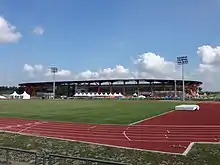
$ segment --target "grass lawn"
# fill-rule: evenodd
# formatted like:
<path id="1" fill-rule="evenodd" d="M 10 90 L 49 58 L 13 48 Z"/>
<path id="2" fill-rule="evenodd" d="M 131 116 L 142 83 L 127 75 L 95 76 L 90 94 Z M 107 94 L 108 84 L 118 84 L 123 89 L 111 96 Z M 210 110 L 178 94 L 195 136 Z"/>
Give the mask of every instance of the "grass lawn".
<path id="1" fill-rule="evenodd" d="M 0 133 L 0 146 L 10 147 L 23 149 L 35 151 L 41 153 L 44 151 L 48 154 L 50 153 L 70 156 L 81 157 L 93 158 L 97 159 L 128 163 L 134 165 L 219 165 L 220 159 L 220 145 L 204 144 L 196 144 L 188 154 L 187 156 L 183 156 L 166 154 L 160 154 L 156 153 L 133 150 L 129 150 L 117 148 L 101 146 L 74 142 L 70 142 L 51 139 L 47 139 L 35 137 L 31 137 L 20 135 L 16 135 L 5 133 Z M 23 162 L 29 160 L 28 155 L 24 155 L 20 153 L 13 153 L 14 160 L 15 159 Z M 4 154 L 2 149 L 0 151 L 0 156 Z M 69 165 L 68 163 L 64 163 L 65 165 Z M 80 164 L 79 162 L 75 164 Z"/>
<path id="2" fill-rule="evenodd" d="M 60 121 L 80 122 L 85 123 L 94 123 L 117 124 L 127 124 L 147 118 L 162 113 L 169 111 L 173 109 L 175 105 L 180 104 L 179 102 L 169 102 L 148 101 L 112 100 L 22 100 L 8 100 L 6 101 L 0 101 L 0 117 L 15 117 L 31 119 L 49 120 Z"/>

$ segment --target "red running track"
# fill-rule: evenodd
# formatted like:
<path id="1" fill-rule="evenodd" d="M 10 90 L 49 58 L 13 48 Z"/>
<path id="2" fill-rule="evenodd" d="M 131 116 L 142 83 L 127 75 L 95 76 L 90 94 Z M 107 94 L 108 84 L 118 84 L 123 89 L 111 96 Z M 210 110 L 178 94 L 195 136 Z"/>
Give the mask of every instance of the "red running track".
<path id="1" fill-rule="evenodd" d="M 34 120 L 30 120 L 10 118 L 0 118 L 0 129 L 3 131 L 13 132 L 23 134 L 35 136 L 40 136 L 75 141 L 111 146 L 120 147 L 143 150 L 181 154 L 186 153 L 190 148 L 190 144 L 194 144 L 192 142 L 220 142 L 220 122 L 219 118 L 220 114 L 220 104 L 204 103 L 200 103 L 200 111 L 174 111 L 151 119 L 147 119 L 137 124 L 128 126 L 116 125 L 84 124 L 60 122 L 45 122 Z"/>

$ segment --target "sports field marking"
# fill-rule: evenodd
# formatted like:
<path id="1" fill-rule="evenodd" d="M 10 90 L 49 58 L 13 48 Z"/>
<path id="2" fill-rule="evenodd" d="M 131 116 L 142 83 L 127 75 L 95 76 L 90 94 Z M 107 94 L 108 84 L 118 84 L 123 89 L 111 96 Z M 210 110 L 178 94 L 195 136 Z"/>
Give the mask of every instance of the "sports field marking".
<path id="1" fill-rule="evenodd" d="M 123 134 L 125 138 L 129 141 L 131 141 L 131 139 L 126 135 L 126 131 L 123 131 Z"/>
<path id="2" fill-rule="evenodd" d="M 220 144 L 220 142 L 191 142 L 186 149 L 181 155 L 186 156 L 191 150 L 195 144 Z"/>
<path id="3" fill-rule="evenodd" d="M 142 149 L 127 147 L 112 145 L 108 144 L 104 144 L 92 142 L 90 142 L 79 140 L 68 140 L 63 138 L 51 137 L 39 135 L 30 134 L 26 133 L 21 133 L 10 131 L 4 131 L 0 130 L 0 132 L 1 132 L 5 133 L 3 132 L 9 133 L 22 135 L 26 136 L 37 137 L 41 138 L 52 139 L 66 141 L 77 142 L 87 144 L 97 145 L 101 146 L 112 147 L 122 149 L 135 150 L 139 151 L 143 151 L 157 153 L 163 154 L 176 155 L 182 155 L 182 153 L 168 152 L 162 151 L 150 150 Z"/>
<path id="4" fill-rule="evenodd" d="M 112 145 L 97 143 L 84 141 L 78 140 L 69 140 L 62 138 L 49 137 L 40 135 L 36 135 L 32 134 L 24 133 L 21 132 L 21 133 L 10 131 L 3 131 L 1 130 L 0 132 L 3 132 L 16 134 L 28 136 L 35 137 L 50 139 L 52 139 L 66 141 L 78 142 L 86 144 L 90 144 L 102 146 L 118 148 L 125 149 L 141 151 L 151 152 L 156 153 L 164 154 L 175 155 L 179 155 L 186 156 L 188 154 L 195 144 L 220 144 L 220 142 L 191 142 L 183 153 L 168 152 L 152 150 L 140 149 L 127 147 Z"/>
<path id="5" fill-rule="evenodd" d="M 170 110 L 172 111 L 165 112 L 151 117 L 137 121 L 129 124 L 129 126 L 135 125 L 145 121 L 151 120 L 151 119 L 165 115 L 169 113 L 174 112 L 174 110 Z"/>
<path id="6" fill-rule="evenodd" d="M 97 127 L 95 126 L 91 126 L 93 127 L 89 127 L 88 130 L 91 130 Z"/>
<path id="7" fill-rule="evenodd" d="M 220 128 L 220 125 L 134 125 L 131 127 L 135 127 L 133 128 L 138 127 L 164 127 L 167 128 L 165 127 L 174 128 L 179 128 L 177 127 L 184 128 Z"/>
<path id="8" fill-rule="evenodd" d="M 41 124 L 48 123 L 46 122 L 35 122 L 33 123 L 29 126 L 18 131 L 20 133 L 32 128 Z"/>
<path id="9" fill-rule="evenodd" d="M 13 125 L 9 125 L 2 127 L 0 127 L 0 130 L 4 129 L 8 129 L 13 128 L 21 127 L 33 124 L 34 123 L 29 123 L 27 124 L 19 124 Z"/>
<path id="10" fill-rule="evenodd" d="M 161 153 L 175 154 L 182 155 L 183 155 L 189 152 L 188 150 L 192 149 L 190 147 L 190 146 L 185 148 L 187 149 L 182 153 L 178 153 L 159 151 L 143 149 L 132 148 L 128 147 L 123 147 L 119 145 L 112 145 L 96 143 L 85 141 L 84 140 L 89 140 L 89 139 L 91 140 L 98 139 L 93 137 L 89 138 L 83 138 L 85 139 L 83 140 L 72 140 L 67 138 L 57 137 L 58 138 L 49 137 L 47 137 L 51 135 L 40 135 L 36 132 L 37 133 L 32 133 L 16 132 L 10 131 L 6 131 L 5 132 L 9 132 L 13 133 L 26 135 L 30 136 L 43 137 L 49 138 L 62 140 L 69 141 L 74 141 L 86 143 L 90 144 L 94 144 L 98 145 L 114 147 L 121 148 L 137 150 L 146 151 Z M 167 142 L 167 140 L 155 140 L 151 139 L 153 140 L 143 140 L 146 142 Z M 189 145 L 193 145 L 194 143 L 192 144 L 188 141 L 172 141 L 172 140 L 169 142 L 188 142 Z M 120 139 L 115 139 L 112 137 L 106 138 L 104 139 L 109 140 L 107 139 L 111 140 L 120 140 Z M 214 143 L 210 143 L 212 144 L 216 144 L 215 141 Z M 130 140 L 133 141 L 137 141 L 135 140 Z M 125 134 L 127 137 L 126 133 L 125 131 Z M 129 136 L 128 138 L 130 139 Z M 124 139 L 121 139 L 121 141 L 122 140 Z M 40 124 L 39 122 L 38 124 Z M 1 131 L 3 132 L 5 131 L 3 131 Z"/>

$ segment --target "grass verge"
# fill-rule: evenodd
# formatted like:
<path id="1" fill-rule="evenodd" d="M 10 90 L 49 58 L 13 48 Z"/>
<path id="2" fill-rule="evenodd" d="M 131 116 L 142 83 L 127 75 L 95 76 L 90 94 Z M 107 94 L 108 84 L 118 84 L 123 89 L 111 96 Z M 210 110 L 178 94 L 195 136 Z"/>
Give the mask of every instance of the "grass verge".
<path id="1" fill-rule="evenodd" d="M 65 155 L 71 156 L 84 157 L 94 158 L 98 159 L 116 161 L 128 163 L 135 165 L 219 165 L 220 159 L 220 145 L 204 144 L 196 144 L 192 149 L 187 156 L 181 156 L 165 154 L 161 154 L 149 152 L 131 150 L 109 147 L 81 143 L 64 141 L 59 140 L 49 139 L 34 137 L 30 137 L 21 135 L 17 135 L 6 133 L 1 133 L 0 140 L 0 146 L 10 147 L 42 152 Z"/>

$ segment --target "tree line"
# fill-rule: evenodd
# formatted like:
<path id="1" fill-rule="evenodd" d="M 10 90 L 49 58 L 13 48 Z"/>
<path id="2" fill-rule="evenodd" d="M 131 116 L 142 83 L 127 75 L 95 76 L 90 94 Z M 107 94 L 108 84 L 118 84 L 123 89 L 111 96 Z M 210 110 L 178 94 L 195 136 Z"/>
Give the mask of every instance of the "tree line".
<path id="1" fill-rule="evenodd" d="M 10 94 L 14 92 L 15 91 L 19 94 L 23 93 L 24 92 L 24 88 L 23 87 L 9 86 L 0 86 L 0 94 Z"/>

